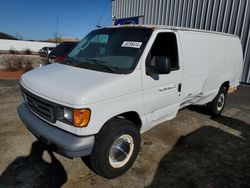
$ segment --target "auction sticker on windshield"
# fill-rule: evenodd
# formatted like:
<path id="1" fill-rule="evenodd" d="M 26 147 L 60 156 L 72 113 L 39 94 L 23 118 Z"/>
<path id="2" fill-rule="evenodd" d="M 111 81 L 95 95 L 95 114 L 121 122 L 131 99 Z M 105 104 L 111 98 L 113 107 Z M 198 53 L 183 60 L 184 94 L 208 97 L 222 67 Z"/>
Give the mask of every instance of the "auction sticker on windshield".
<path id="1" fill-rule="evenodd" d="M 142 42 L 129 41 L 125 41 L 122 43 L 122 47 L 138 48 L 140 48 L 142 44 Z"/>

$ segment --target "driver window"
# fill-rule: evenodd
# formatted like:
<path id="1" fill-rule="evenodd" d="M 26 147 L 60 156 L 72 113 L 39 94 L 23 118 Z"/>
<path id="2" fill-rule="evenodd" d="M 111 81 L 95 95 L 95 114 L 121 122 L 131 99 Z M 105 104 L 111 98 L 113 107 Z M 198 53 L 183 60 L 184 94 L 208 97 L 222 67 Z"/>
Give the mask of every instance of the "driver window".
<path id="1" fill-rule="evenodd" d="M 147 73 L 148 71 L 152 71 L 154 70 L 155 62 L 155 57 L 160 56 L 166 57 L 170 61 L 171 71 L 174 71 L 179 69 L 178 59 L 178 55 L 177 42 L 176 37 L 174 33 L 159 33 L 157 36 L 147 57 L 146 64 Z"/>

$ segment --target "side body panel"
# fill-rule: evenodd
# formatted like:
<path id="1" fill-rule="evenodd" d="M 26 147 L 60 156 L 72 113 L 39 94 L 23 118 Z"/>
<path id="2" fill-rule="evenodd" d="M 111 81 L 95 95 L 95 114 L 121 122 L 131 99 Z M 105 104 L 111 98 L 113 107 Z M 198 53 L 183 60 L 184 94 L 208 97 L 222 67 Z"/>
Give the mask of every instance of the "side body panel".
<path id="1" fill-rule="evenodd" d="M 190 104 L 198 104 L 202 105 L 207 103 L 211 101 L 216 95 L 220 87 L 224 82 L 229 81 L 230 87 L 238 86 L 240 79 L 242 67 L 242 51 L 239 39 L 237 37 L 229 36 L 218 34 L 201 32 L 187 31 L 179 31 L 179 33 L 183 51 L 183 64 L 184 68 L 183 77 L 183 82 L 182 99 L 181 108 Z"/>

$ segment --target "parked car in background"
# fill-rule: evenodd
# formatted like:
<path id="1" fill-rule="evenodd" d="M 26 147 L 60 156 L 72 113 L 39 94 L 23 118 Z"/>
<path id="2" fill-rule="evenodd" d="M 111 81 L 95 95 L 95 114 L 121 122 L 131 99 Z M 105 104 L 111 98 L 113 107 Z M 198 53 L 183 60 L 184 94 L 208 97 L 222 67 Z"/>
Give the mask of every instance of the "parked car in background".
<path id="1" fill-rule="evenodd" d="M 42 57 L 47 57 L 50 52 L 55 48 L 53 47 L 43 47 L 43 48 L 39 50 L 39 55 Z"/>
<path id="2" fill-rule="evenodd" d="M 54 48 L 50 53 L 48 57 L 48 61 L 49 63 L 62 62 L 65 58 L 78 43 L 79 42 L 63 42 L 61 43 Z"/>

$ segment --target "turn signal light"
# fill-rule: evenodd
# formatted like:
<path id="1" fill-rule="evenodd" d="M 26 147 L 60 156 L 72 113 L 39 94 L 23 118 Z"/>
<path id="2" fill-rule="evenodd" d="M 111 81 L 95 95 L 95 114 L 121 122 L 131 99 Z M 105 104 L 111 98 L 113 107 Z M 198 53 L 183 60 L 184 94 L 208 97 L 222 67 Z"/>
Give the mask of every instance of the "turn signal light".
<path id="1" fill-rule="evenodd" d="M 88 124 L 90 119 L 91 113 L 90 109 L 74 109 L 73 112 L 73 122 L 75 127 L 86 127 Z"/>

